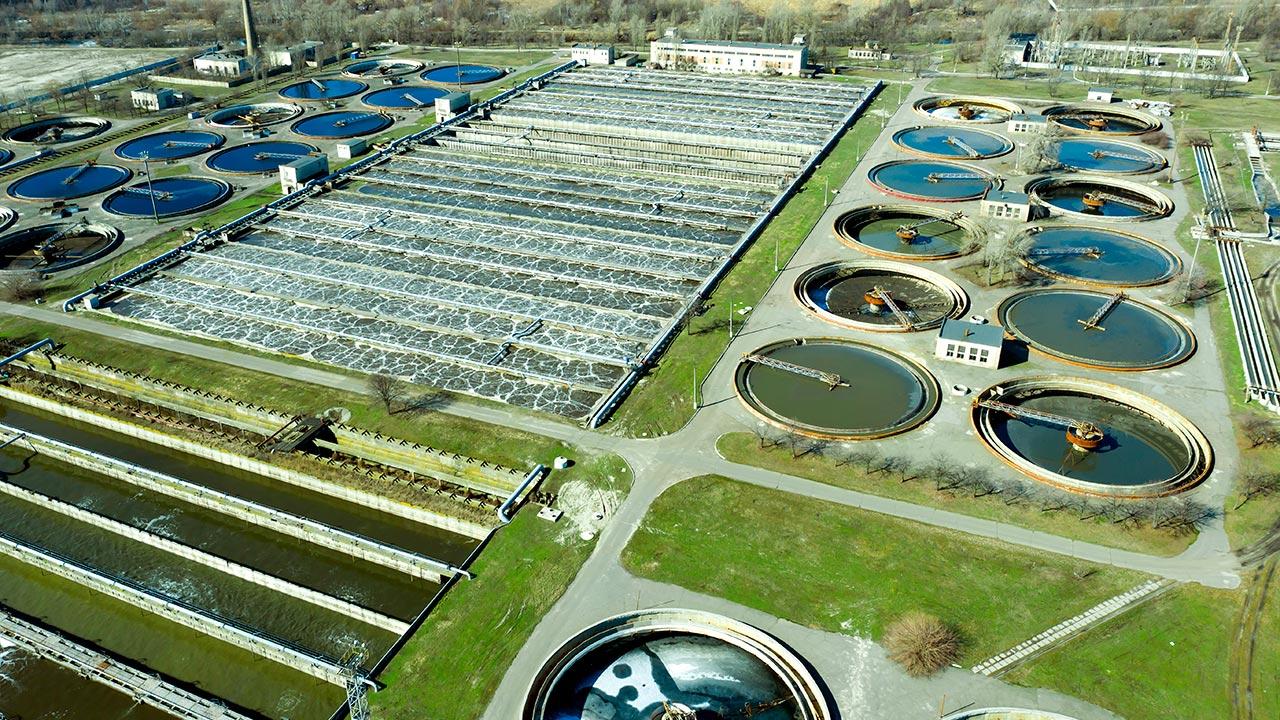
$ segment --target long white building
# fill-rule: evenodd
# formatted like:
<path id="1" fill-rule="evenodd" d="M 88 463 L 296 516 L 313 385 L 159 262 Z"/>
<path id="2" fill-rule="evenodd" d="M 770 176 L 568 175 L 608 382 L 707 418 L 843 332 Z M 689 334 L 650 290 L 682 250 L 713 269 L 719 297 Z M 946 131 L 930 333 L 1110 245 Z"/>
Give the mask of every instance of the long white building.
<path id="1" fill-rule="evenodd" d="M 710 72 L 774 74 L 799 76 L 808 63 L 808 49 L 802 36 L 797 36 L 792 44 L 777 44 L 750 42 L 686 39 L 669 30 L 664 37 L 651 42 L 650 62 L 662 68 L 675 69 L 695 69 Z"/>

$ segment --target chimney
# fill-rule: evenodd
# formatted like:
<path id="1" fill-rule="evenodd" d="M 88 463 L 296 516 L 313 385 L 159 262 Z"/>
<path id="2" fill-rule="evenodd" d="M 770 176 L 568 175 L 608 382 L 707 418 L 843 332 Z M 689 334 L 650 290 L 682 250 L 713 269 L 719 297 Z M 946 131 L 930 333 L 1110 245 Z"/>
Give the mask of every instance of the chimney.
<path id="1" fill-rule="evenodd" d="M 255 57 L 258 49 L 258 39 L 254 23 L 250 0 L 242 0 L 242 11 L 244 24 L 245 40 L 245 57 L 251 59 Z"/>

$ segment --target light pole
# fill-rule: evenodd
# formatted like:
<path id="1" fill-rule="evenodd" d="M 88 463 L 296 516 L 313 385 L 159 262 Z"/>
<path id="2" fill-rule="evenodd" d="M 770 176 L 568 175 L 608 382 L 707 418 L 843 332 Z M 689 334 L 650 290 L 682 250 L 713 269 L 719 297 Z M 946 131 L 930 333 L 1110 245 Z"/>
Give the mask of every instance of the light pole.
<path id="1" fill-rule="evenodd" d="M 147 179 L 148 194 L 150 197 L 153 218 L 156 223 L 159 224 L 158 210 L 156 204 L 156 197 L 153 189 L 152 178 L 149 168 L 149 152 L 145 152 L 141 154 L 141 158 L 144 164 L 144 173 Z"/>
<path id="2" fill-rule="evenodd" d="M 455 60 L 456 58 L 455 70 L 459 92 L 462 88 L 462 74 L 460 56 L 460 43 L 455 41 L 453 44 L 455 49 Z"/>
<path id="3" fill-rule="evenodd" d="M 829 197 L 830 193 L 829 186 L 829 176 L 824 176 L 824 209 L 830 206 Z"/>
<path id="4" fill-rule="evenodd" d="M 729 340 L 731 343 L 734 337 L 733 324 L 733 315 L 735 310 L 742 307 L 744 314 L 750 311 L 752 307 L 732 300 L 729 305 L 729 313 L 728 317 L 729 321 Z"/>

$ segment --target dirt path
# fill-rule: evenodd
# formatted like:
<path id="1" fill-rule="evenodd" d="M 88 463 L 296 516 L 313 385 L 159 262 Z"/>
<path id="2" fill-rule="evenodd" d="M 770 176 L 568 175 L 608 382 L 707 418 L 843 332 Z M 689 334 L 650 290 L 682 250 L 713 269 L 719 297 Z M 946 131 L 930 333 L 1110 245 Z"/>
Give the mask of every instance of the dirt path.
<path id="1" fill-rule="evenodd" d="M 1229 661 L 1229 673 L 1233 720 L 1254 720 L 1253 701 L 1254 669 L 1254 658 L 1258 636 L 1266 603 L 1280 563 L 1280 554 L 1275 551 L 1280 542 L 1280 522 L 1265 538 L 1253 547 L 1258 549 L 1270 547 L 1270 552 L 1265 553 L 1248 581 L 1248 586 L 1237 626 Z"/>

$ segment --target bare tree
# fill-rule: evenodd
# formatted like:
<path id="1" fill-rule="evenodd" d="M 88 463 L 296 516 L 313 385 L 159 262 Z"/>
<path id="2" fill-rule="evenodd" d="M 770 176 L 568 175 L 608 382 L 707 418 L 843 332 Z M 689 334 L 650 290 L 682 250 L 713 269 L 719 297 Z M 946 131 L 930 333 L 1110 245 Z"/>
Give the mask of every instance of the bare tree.
<path id="1" fill-rule="evenodd" d="M 883 641 L 891 659 L 900 664 L 907 673 L 915 677 L 928 676 L 954 662 L 959 655 L 961 645 L 959 635 L 945 623 L 935 616 L 920 612 L 911 612 L 897 619 L 886 628 Z"/>
<path id="2" fill-rule="evenodd" d="M 17 272 L 5 274 L 0 281 L 0 297 L 9 302 L 24 302 L 37 299 L 43 295 L 44 289 L 39 274 L 33 271 L 27 272 Z"/>
<path id="3" fill-rule="evenodd" d="M 1250 415 L 1240 423 L 1240 429 L 1252 448 L 1280 443 L 1280 422 L 1254 415 Z"/>
<path id="4" fill-rule="evenodd" d="M 399 378 L 381 373 L 370 375 L 368 382 L 369 392 L 382 402 L 388 414 L 394 414 L 393 406 L 403 402 L 407 392 L 407 384 Z"/>
<path id="5" fill-rule="evenodd" d="M 1274 472 L 1250 472 L 1240 478 L 1238 492 L 1240 499 L 1233 509 L 1238 509 L 1254 498 L 1271 496 L 1280 493 L 1280 473 Z"/>

